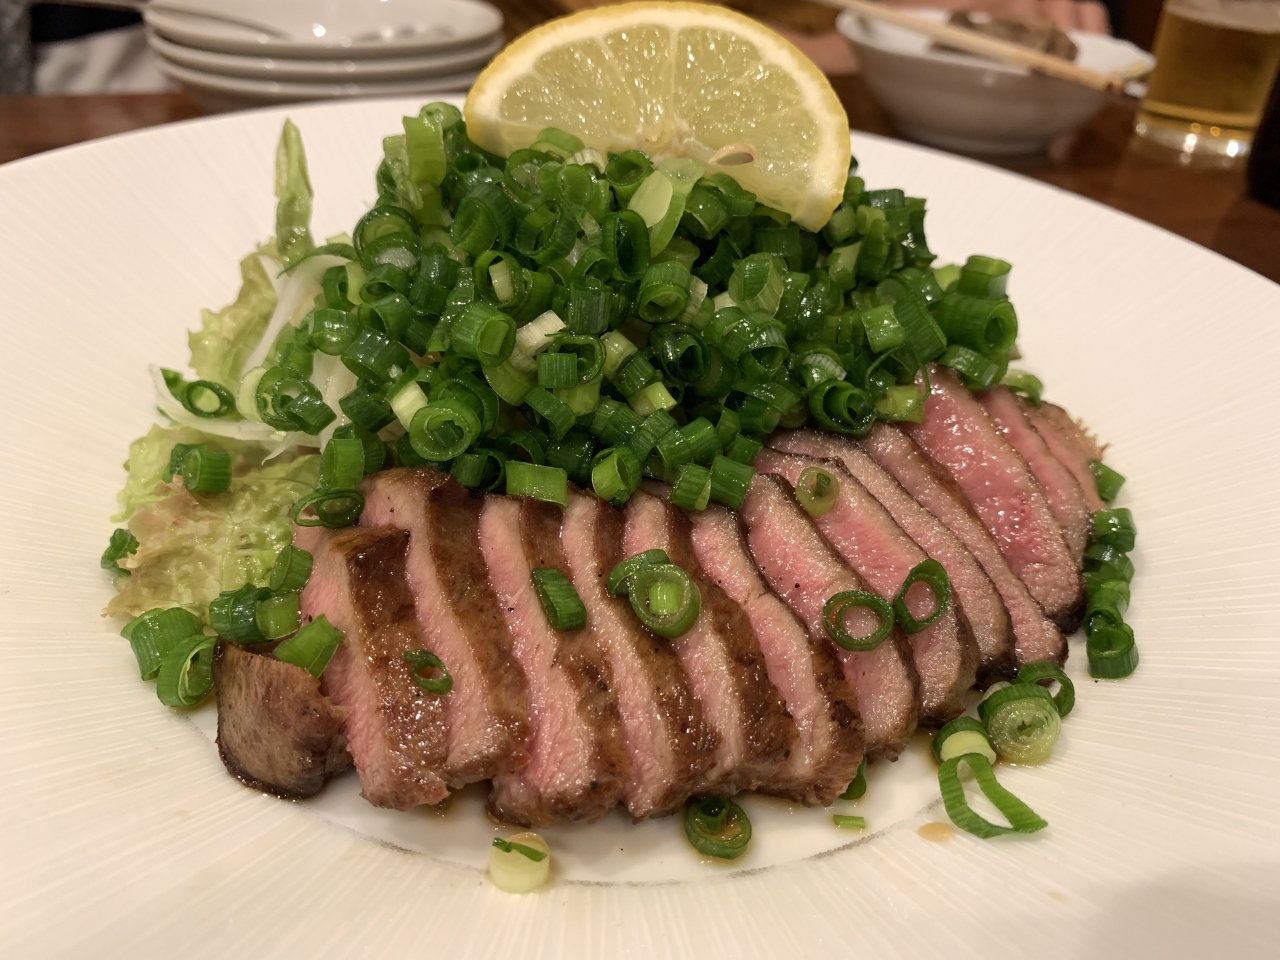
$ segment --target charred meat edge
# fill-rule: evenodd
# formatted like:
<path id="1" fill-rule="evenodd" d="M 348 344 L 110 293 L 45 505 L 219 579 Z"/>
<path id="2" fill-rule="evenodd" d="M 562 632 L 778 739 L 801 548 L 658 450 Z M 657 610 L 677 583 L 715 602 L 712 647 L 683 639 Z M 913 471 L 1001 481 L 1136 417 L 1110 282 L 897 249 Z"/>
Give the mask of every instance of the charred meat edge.
<path id="1" fill-rule="evenodd" d="M 704 511 L 687 512 L 692 524 L 692 544 L 705 574 L 743 609 L 759 641 L 770 680 L 779 691 L 796 725 L 799 739 L 784 772 L 761 790 L 809 805 L 830 805 L 851 782 L 864 755 L 864 737 L 857 711 L 856 693 L 829 644 L 814 642 L 801 622 L 764 583 L 750 555 L 737 514 L 713 504 Z"/>
<path id="2" fill-rule="evenodd" d="M 1061 627 L 1077 622 L 1085 599 L 1083 580 L 1040 485 L 1020 455 L 1001 434 L 974 395 L 950 371 L 932 364 L 929 369 L 930 390 L 921 424 L 904 423 L 904 429 L 930 457 L 948 473 L 982 523 L 992 535 L 1009 564 L 1050 618 Z"/>
<path id="3" fill-rule="evenodd" d="M 958 614 L 969 626 L 979 650 L 977 685 L 983 688 L 998 680 L 1011 678 L 1017 669 L 1009 616 L 995 587 L 976 559 L 947 527 L 920 504 L 882 467 L 851 439 L 810 430 L 776 432 L 770 439 L 770 445 L 782 452 L 837 459 L 885 508 L 899 525 L 929 556 L 943 565 L 952 584 L 953 602 Z"/>
<path id="4" fill-rule="evenodd" d="M 426 649 L 438 655 L 451 671 L 454 686 L 444 702 L 448 740 L 447 777 L 454 787 L 517 770 L 528 762 L 529 725 L 524 675 L 512 652 L 513 641 L 489 581 L 477 534 L 482 497 L 466 490 L 447 474 L 429 467 L 383 471 L 367 479 L 362 488 L 367 502 L 361 523 L 367 526 L 394 525 L 411 534 L 406 571 L 415 596 L 418 621 Z"/>
<path id="5" fill-rule="evenodd" d="M 559 553 L 559 523 L 557 517 L 549 530 L 523 508 L 539 502 L 488 494 L 479 520 L 480 541 L 493 587 L 515 641 L 514 653 L 527 676 L 531 730 L 529 763 L 519 771 L 493 778 L 488 810 L 499 820 L 526 826 L 542 826 L 565 821 L 595 821 L 621 800 L 629 763 L 621 742 L 620 724 L 608 669 L 590 630 L 557 631 L 550 625 L 532 582 L 531 573 L 549 549 Z"/>
<path id="6" fill-rule="evenodd" d="M 285 798 L 300 799 L 318 794 L 327 778 L 351 767 L 352 762 L 345 739 L 346 711 L 321 693 L 319 679 L 302 668 L 275 658 L 266 651 L 252 651 L 225 640 L 217 641 L 212 668 L 218 707 L 217 744 L 220 756 L 228 770 L 247 785 Z"/>
<path id="7" fill-rule="evenodd" d="M 449 795 L 443 772 L 447 748 L 443 697 L 423 690 L 415 681 L 403 653 L 423 647 L 414 602 L 405 574 L 409 534 L 392 527 L 350 529 L 335 533 L 312 528 L 295 528 L 295 543 L 314 554 L 313 572 L 301 598 L 302 613 L 309 619 L 323 614 L 345 635 L 323 675 L 322 686 L 333 701 L 347 710 L 347 740 L 366 798 L 375 805 L 403 810 L 419 805 L 437 805 Z"/>
<path id="8" fill-rule="evenodd" d="M 1037 407 L 1020 400 L 1023 412 L 1054 455 L 1075 477 L 1084 495 L 1088 509 L 1092 512 L 1106 509 L 1107 505 L 1097 493 L 1096 480 L 1089 465 L 1089 460 L 1101 460 L 1103 451 L 1092 437 L 1061 408 L 1046 402 Z"/>
<path id="9" fill-rule="evenodd" d="M 625 787 L 625 802 L 633 820 L 669 815 L 680 809 L 712 763 L 718 739 L 703 720 L 701 708 L 690 687 L 689 681 L 667 641 L 648 632 L 636 619 L 626 598 L 609 596 L 605 585 L 610 572 L 623 558 L 623 515 L 595 496 L 572 488 L 560 537 L 569 576 L 584 603 L 591 626 L 611 669 L 622 728 L 622 736 L 630 761 L 630 774 Z"/>
<path id="10" fill-rule="evenodd" d="M 779 475 L 794 487 L 804 469 L 815 467 L 827 470 L 837 479 L 840 487 L 835 507 L 815 520 L 816 526 L 871 590 L 892 601 L 913 568 L 927 559 L 926 554 L 897 524 L 889 514 L 836 459 L 817 459 L 766 449 L 755 460 L 758 470 Z M 921 687 L 920 725 L 938 728 L 964 711 L 975 678 L 979 652 L 966 624 L 950 606 L 936 621 L 908 638 Z M 929 603 L 914 613 L 924 616 L 933 606 L 931 594 Z"/>
<path id="11" fill-rule="evenodd" d="M 806 626 L 814 643 L 829 643 L 856 691 L 859 713 L 863 723 L 868 759 L 895 759 L 916 730 L 919 698 L 919 683 L 907 641 L 896 626 L 887 640 L 870 651 L 853 652 L 839 648 L 827 637 L 822 618 L 824 604 L 838 592 L 866 590 L 863 583 L 822 536 L 785 481 L 773 475 L 757 474 L 753 479 L 741 512 L 750 550 L 768 585 L 784 600 Z"/>

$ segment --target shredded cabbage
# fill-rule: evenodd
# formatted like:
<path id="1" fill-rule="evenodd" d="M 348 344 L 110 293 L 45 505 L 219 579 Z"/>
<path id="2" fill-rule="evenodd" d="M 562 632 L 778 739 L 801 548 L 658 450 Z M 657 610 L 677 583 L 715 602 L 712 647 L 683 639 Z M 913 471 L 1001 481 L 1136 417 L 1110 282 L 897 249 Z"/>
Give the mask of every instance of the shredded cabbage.
<path id="1" fill-rule="evenodd" d="M 243 372 L 245 361 L 261 339 L 277 305 L 277 293 L 262 257 L 255 251 L 240 262 L 242 285 L 235 301 L 218 312 L 202 310 L 202 330 L 189 334 L 191 365 L 200 378 L 218 382 L 234 392 Z"/>

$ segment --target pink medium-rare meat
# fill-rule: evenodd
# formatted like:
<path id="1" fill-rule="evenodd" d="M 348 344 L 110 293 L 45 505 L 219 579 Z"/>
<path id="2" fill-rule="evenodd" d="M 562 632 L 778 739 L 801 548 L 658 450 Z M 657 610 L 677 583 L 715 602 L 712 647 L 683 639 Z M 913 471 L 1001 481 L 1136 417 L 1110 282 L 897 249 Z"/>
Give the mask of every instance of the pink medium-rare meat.
<path id="1" fill-rule="evenodd" d="M 323 615 L 345 635 L 323 675 L 322 685 L 330 700 L 347 711 L 346 738 L 366 798 L 375 805 L 403 810 L 416 806 L 438 804 L 449 795 L 444 773 L 447 748 L 443 696 L 427 692 L 416 683 L 403 653 L 423 647 L 413 598 L 405 573 L 410 534 L 392 527 L 350 529 L 334 533 L 313 528 L 295 528 L 294 543 L 314 554 L 313 570 L 301 597 L 301 611 L 307 620 Z"/>
<path id="2" fill-rule="evenodd" d="M 953 601 L 961 617 L 968 623 L 979 650 L 978 685 L 984 687 L 997 680 L 1010 678 L 1016 669 L 1009 616 L 993 584 L 976 559 L 946 526 L 920 504 L 888 473 L 851 439 L 828 433 L 806 429 L 795 431 L 781 431 L 770 437 L 770 445 L 781 451 L 820 458 L 835 458 L 884 507 L 903 530 L 931 557 L 943 565 L 952 584 Z"/>
<path id="3" fill-rule="evenodd" d="M 526 677 L 531 731 L 528 764 L 516 772 L 495 777 L 488 807 L 497 819 L 526 826 L 541 826 L 563 821 L 595 821 L 620 800 L 627 772 L 617 714 L 608 671 L 590 630 L 558 631 L 550 625 L 530 577 L 539 560 L 537 554 L 531 555 L 521 499 L 488 494 L 479 520 L 479 537 L 490 580 L 514 640 L 513 652 Z"/>
<path id="4" fill-rule="evenodd" d="M 1088 509 L 1092 512 L 1106 509 L 1106 504 L 1097 493 L 1096 480 L 1089 465 L 1089 460 L 1102 460 L 1102 450 L 1090 435 L 1070 418 L 1064 409 L 1045 402 L 1038 407 L 1024 401 L 1019 401 L 1024 413 L 1031 424 L 1041 436 L 1052 453 L 1075 477 L 1084 495 Z"/>
<path id="5" fill-rule="evenodd" d="M 702 718 L 702 710 L 668 641 L 648 632 L 635 617 L 627 598 L 609 596 L 606 586 L 609 573 L 623 558 L 623 515 L 596 496 L 571 488 L 563 519 L 560 541 L 571 579 L 587 611 L 589 623 L 610 667 L 622 728 L 622 738 L 630 760 L 630 774 L 625 786 L 624 800 L 633 820 L 672 814 L 682 806 L 714 761 L 717 738 Z"/>
<path id="6" fill-rule="evenodd" d="M 815 519 L 815 525 L 871 590 L 892 601 L 914 567 L 928 558 L 924 551 L 903 531 L 879 502 L 835 459 L 822 460 L 765 449 L 755 458 L 756 469 L 782 477 L 795 488 L 804 469 L 812 467 L 828 470 L 841 486 L 834 508 Z M 968 693 L 976 679 L 978 650 L 966 624 L 951 605 L 936 621 L 908 638 L 920 684 L 920 725 L 939 727 L 964 711 Z M 924 597 L 909 596 L 907 602 L 914 615 L 925 616 L 933 607 L 932 595 Z"/>
<path id="7" fill-rule="evenodd" d="M 1060 630 L 1048 620 L 1024 584 L 1012 570 L 989 533 L 969 510 L 968 505 L 949 482 L 901 429 L 878 421 L 859 443 L 913 498 L 950 529 L 981 565 L 998 592 L 1009 615 L 1014 636 L 1014 651 L 1019 664 L 1044 660 L 1064 661 L 1067 654 L 1066 642 Z"/>
<path id="8" fill-rule="evenodd" d="M 693 547 L 705 575 L 742 608 L 758 638 L 770 680 L 782 696 L 798 730 L 799 742 L 791 755 L 784 775 L 768 787 L 770 792 L 810 805 L 830 805 L 854 778 L 864 753 L 863 729 L 857 715 L 856 694 L 829 644 L 812 640 L 801 623 L 762 580 L 749 553 L 737 514 L 714 504 L 703 511 L 690 512 Z"/>
<path id="9" fill-rule="evenodd" d="M 978 399 L 993 422 L 1026 463 L 1041 486 L 1078 568 L 1082 566 L 1091 524 L 1091 513 L 1080 485 L 1068 468 L 1056 458 L 1042 437 L 1025 416 L 1017 399 L 1007 387 L 997 386 L 980 394 Z"/>
<path id="10" fill-rule="evenodd" d="M 318 793 L 327 778 L 350 767 L 352 763 L 345 739 L 346 711 L 321 693 L 319 679 L 306 670 L 273 657 L 262 647 L 252 651 L 226 640 L 218 640 L 211 669 L 217 694 L 217 745 L 221 759 L 230 772 L 251 787 L 287 798 L 306 798 Z"/>
<path id="11" fill-rule="evenodd" d="M 972 393 L 945 367 L 929 366 L 930 394 L 925 400 L 923 421 L 919 424 L 903 423 L 903 427 L 924 453 L 947 472 L 995 540 L 1006 560 L 1051 620 L 1060 625 L 1077 619 L 1084 601 L 1084 582 L 1045 496 L 1044 491 L 1018 453 L 1001 434 Z"/>
<path id="12" fill-rule="evenodd" d="M 429 467 L 382 471 L 368 478 L 362 486 L 367 503 L 360 522 L 369 526 L 392 525 L 410 532 L 410 542 L 406 568 L 425 648 L 438 655 L 451 671 L 454 686 L 445 700 L 448 741 L 447 777 L 454 787 L 521 769 L 528 761 L 528 717 L 524 675 L 512 653 L 513 641 L 491 587 L 479 542 L 478 529 L 482 498 L 463 489 L 450 475 Z"/>
<path id="13" fill-rule="evenodd" d="M 814 642 L 831 644 L 856 692 L 859 713 L 863 723 L 868 759 L 896 759 L 916 729 L 919 698 L 919 682 L 906 640 L 896 626 L 887 640 L 872 650 L 856 652 L 836 647 L 828 638 L 823 624 L 823 606 L 836 593 L 866 589 L 863 583 L 822 536 L 785 481 L 771 474 L 755 475 L 740 514 L 746 530 L 748 546 L 767 584 L 781 597 L 805 625 Z"/>
<path id="14" fill-rule="evenodd" d="M 673 563 L 685 569 L 701 593 L 702 611 L 693 628 L 670 642 L 702 707 L 704 719 L 719 738 L 713 766 L 705 773 L 705 789 L 727 791 L 755 789 L 785 778 L 789 753 L 796 744 L 798 733 L 778 693 L 769 680 L 759 642 L 742 610 L 703 574 L 690 542 L 689 522 L 681 511 L 648 492 L 637 491 L 626 504 L 624 552 L 628 557 L 651 549 L 664 549 Z"/>

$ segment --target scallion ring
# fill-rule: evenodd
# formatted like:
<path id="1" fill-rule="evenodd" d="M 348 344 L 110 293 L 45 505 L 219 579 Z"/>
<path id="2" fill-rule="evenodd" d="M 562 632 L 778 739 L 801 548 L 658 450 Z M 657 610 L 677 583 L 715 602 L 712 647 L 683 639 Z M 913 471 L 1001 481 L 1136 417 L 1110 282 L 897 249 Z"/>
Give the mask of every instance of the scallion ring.
<path id="1" fill-rule="evenodd" d="M 296 634 L 277 645 L 274 651 L 275 658 L 306 670 L 316 677 L 320 677 L 343 638 L 343 633 L 330 624 L 325 615 L 320 615 L 300 629 Z"/>
<path id="2" fill-rule="evenodd" d="M 894 624 L 893 609 L 887 600 L 871 592 L 858 590 L 839 592 L 826 601 L 823 608 L 823 625 L 828 635 L 838 646 L 851 651 L 867 651 L 875 648 L 891 635 Z M 872 631 L 857 637 L 850 634 L 845 624 L 845 615 L 853 608 L 865 608 L 877 617 L 879 623 Z"/>
<path id="3" fill-rule="evenodd" d="M 199 704 L 213 688 L 212 663 L 217 637 L 195 634 L 173 646 L 165 655 L 158 671 L 156 693 L 161 702 L 170 707 L 190 708 Z"/>
<path id="4" fill-rule="evenodd" d="M 896 619 L 906 633 L 913 634 L 921 631 L 933 623 L 949 609 L 952 597 L 951 584 L 945 568 L 936 560 L 928 558 L 912 568 L 894 599 L 893 608 Z M 917 583 L 924 583 L 929 587 L 934 599 L 933 611 L 924 618 L 917 619 L 910 611 L 908 603 L 910 588 Z"/>
<path id="5" fill-rule="evenodd" d="M 196 416 L 209 419 L 225 417 L 236 409 L 235 396 L 223 385 L 214 381 L 198 380 L 185 385 L 181 392 L 180 402 L 185 409 Z"/>
<path id="6" fill-rule="evenodd" d="M 642 565 L 628 580 L 628 595 L 634 612 L 647 629 L 660 636 L 671 639 L 681 636 L 690 630 L 696 622 L 701 611 L 701 591 L 684 569 L 672 563 L 659 563 Z"/>
<path id="7" fill-rule="evenodd" d="M 989 734 L 981 722 L 971 717 L 962 716 L 951 721 L 942 727 L 934 737 L 932 748 L 935 758 L 941 763 L 969 753 L 980 754 L 993 764 L 997 761 L 997 755 Z"/>
<path id="8" fill-rule="evenodd" d="M 357 522 L 364 508 L 364 497 L 357 489 L 318 491 L 296 502 L 294 506 L 292 518 L 294 523 L 300 526 L 322 526 L 333 529 L 349 526 Z"/>
<path id="9" fill-rule="evenodd" d="M 1086 648 L 1090 672 L 1093 677 L 1101 679 L 1118 679 L 1129 676 L 1136 668 L 1139 659 L 1132 629 L 1127 623 L 1116 625 L 1101 625 L 1089 634 Z"/>
<path id="10" fill-rule="evenodd" d="M 1000 785 L 987 758 L 975 752 L 946 760 L 939 769 L 939 784 L 946 811 L 954 824 L 967 832 L 984 839 L 1012 833 L 1034 833 L 1049 825 L 1020 799 Z M 990 823 L 971 809 L 965 796 L 959 773 L 961 762 L 968 766 L 982 792 L 1009 822 L 1008 827 Z"/>
<path id="11" fill-rule="evenodd" d="M 585 606 L 574 587 L 561 570 L 553 568 L 536 568 L 531 571 L 531 578 L 545 614 L 553 629 L 566 631 L 579 630 L 586 626 L 587 618 Z"/>
<path id="12" fill-rule="evenodd" d="M 165 608 L 155 608 L 147 611 L 130 621 L 120 632 L 129 642 L 137 660 L 142 680 L 156 679 L 164 658 L 173 647 L 187 638 L 202 632 L 202 622 L 198 617 L 181 607 Z"/>
<path id="13" fill-rule="evenodd" d="M 645 566 L 656 564 L 667 564 L 671 562 L 665 551 L 658 549 L 650 549 L 642 552 L 624 560 L 617 564 L 610 573 L 607 582 L 607 592 L 613 596 L 622 596 L 628 592 L 629 586 L 629 578 Z"/>
<path id="14" fill-rule="evenodd" d="M 840 481 L 831 471 L 820 467 L 806 467 L 800 474 L 795 489 L 797 499 L 808 514 L 816 518 L 824 515 L 834 508 L 838 500 L 840 492 Z"/>
<path id="15" fill-rule="evenodd" d="M 685 834 L 690 843 L 702 854 L 719 859 L 731 860 L 736 859 L 746 852 L 752 833 L 750 821 L 740 806 L 727 797 L 712 796 L 692 799 L 685 813 L 684 826 Z"/>
<path id="16" fill-rule="evenodd" d="M 1058 664 L 1051 661 L 1037 661 L 1021 665 L 1015 680 L 1016 683 L 1038 683 L 1042 684 L 1046 681 L 1056 681 L 1059 685 L 1059 692 L 1052 696 L 1060 717 L 1065 719 L 1074 707 L 1075 695 L 1074 684 Z"/>
<path id="17" fill-rule="evenodd" d="M 414 649 L 403 653 L 403 660 L 409 665 L 411 678 L 420 688 L 432 694 L 439 695 L 449 694 L 453 685 L 453 678 L 441 659 L 433 653 L 422 649 Z M 432 676 L 433 671 L 438 671 L 438 675 Z"/>
<path id="18" fill-rule="evenodd" d="M 1033 683 L 1018 682 L 989 694 L 979 705 L 979 715 L 998 754 L 1003 758 L 1016 763 L 1033 764 L 1042 762 L 1049 757 L 1060 735 L 1061 719 L 1052 696 L 1045 688 Z"/>

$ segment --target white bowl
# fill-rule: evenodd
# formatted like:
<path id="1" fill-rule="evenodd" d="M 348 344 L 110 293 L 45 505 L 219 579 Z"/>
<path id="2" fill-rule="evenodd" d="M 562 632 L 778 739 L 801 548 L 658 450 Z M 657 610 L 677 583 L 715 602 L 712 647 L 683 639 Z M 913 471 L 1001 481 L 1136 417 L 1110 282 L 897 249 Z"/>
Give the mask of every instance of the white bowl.
<path id="1" fill-rule="evenodd" d="M 477 69 L 489 62 L 503 46 L 502 36 L 497 36 L 476 46 L 409 57 L 366 59 L 335 59 L 329 60 L 258 57 L 209 51 L 172 42 L 150 31 L 147 42 L 158 56 L 174 64 L 212 74 L 250 79 L 336 83 L 404 81 L 455 73 L 470 69 Z"/>
<path id="2" fill-rule="evenodd" d="M 893 25 L 871 22 L 848 10 L 837 18 L 837 28 L 848 40 L 859 58 L 862 76 L 899 131 L 910 138 L 951 150 L 1002 155 L 1028 154 L 1043 151 L 1051 140 L 1086 123 L 1105 104 L 1107 95 L 1016 67 L 963 54 L 932 51 L 930 38 Z M 1129 42 L 1103 35 L 1072 31 L 1068 33 L 1079 49 L 1077 64 L 1098 71 L 1135 78 L 1154 67 L 1154 57 Z M 940 10 L 912 10 L 919 17 L 944 23 L 949 14 Z"/>
<path id="3" fill-rule="evenodd" d="M 163 0 L 163 7 L 143 6 L 144 19 L 154 30 L 172 41 L 202 49 L 260 56 L 332 59 L 336 56 L 355 58 L 410 56 L 478 44 L 497 35 L 503 23 L 501 12 L 480 0 L 232 0 Z"/>
<path id="4" fill-rule="evenodd" d="M 235 110 L 275 104 L 321 100 L 402 97 L 438 98 L 442 94 L 466 92 L 479 74 L 473 70 L 455 74 L 389 83 L 301 83 L 258 80 L 223 76 L 181 66 L 158 56 L 157 61 L 160 70 L 180 84 L 186 93 L 203 108 L 212 112 Z"/>

